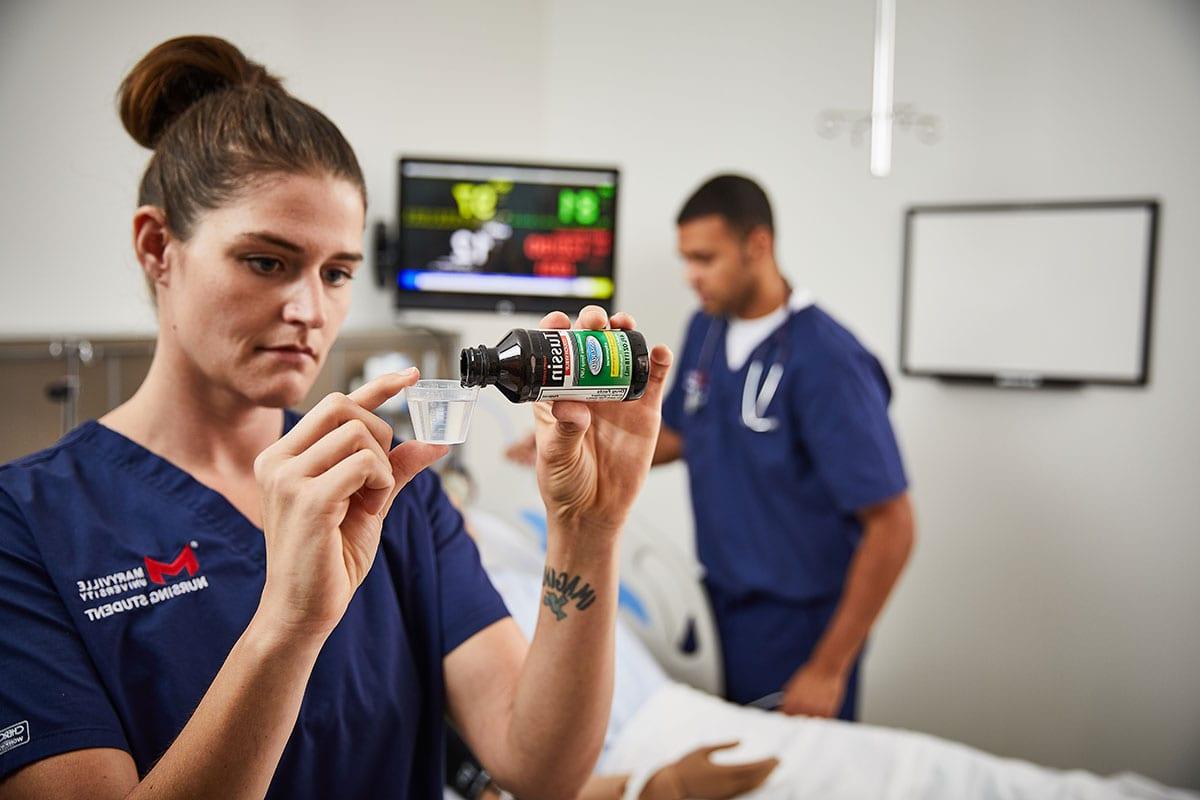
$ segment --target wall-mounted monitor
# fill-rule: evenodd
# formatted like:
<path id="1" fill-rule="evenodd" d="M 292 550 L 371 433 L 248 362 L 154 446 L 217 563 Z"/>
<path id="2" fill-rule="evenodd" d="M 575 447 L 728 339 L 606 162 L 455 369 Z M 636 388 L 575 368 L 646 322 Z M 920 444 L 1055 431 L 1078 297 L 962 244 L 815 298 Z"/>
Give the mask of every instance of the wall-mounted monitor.
<path id="1" fill-rule="evenodd" d="M 402 158 L 399 163 L 399 237 L 395 254 L 395 305 L 407 307 L 541 312 L 559 309 L 572 313 L 593 302 L 611 310 L 615 294 L 615 242 L 619 171 L 611 167 L 585 167 L 425 158 Z"/>
<path id="2" fill-rule="evenodd" d="M 908 209 L 906 217 L 900 365 L 904 374 L 1029 387 L 1083 384 L 1145 385 L 1149 376 L 1158 203 L 1152 200 L 1119 200 L 1115 201 L 919 206 Z"/>

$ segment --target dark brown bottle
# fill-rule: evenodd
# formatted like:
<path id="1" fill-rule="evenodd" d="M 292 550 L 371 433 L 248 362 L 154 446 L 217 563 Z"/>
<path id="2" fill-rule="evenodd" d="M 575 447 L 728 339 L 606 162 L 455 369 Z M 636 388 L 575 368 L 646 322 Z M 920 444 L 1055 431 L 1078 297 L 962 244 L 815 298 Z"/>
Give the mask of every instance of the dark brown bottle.
<path id="1" fill-rule="evenodd" d="M 637 400 L 644 394 L 649 377 L 650 363 L 648 347 L 643 336 L 638 331 L 615 330 L 539 330 L 513 329 L 508 332 L 496 347 L 479 346 L 462 349 L 460 363 L 461 382 L 464 387 L 495 385 L 504 396 L 514 403 L 564 399 L 589 402 Z"/>

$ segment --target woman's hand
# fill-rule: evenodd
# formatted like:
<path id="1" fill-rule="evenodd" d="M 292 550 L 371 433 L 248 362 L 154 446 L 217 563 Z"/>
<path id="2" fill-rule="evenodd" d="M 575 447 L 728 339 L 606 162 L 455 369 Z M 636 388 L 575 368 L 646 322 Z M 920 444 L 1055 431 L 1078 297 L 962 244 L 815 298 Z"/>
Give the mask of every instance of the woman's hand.
<path id="1" fill-rule="evenodd" d="M 535 404 L 537 477 L 549 519 L 579 529 L 592 529 L 615 534 L 620 529 L 648 473 L 658 437 L 665 380 L 673 355 L 664 344 L 652 348 L 649 381 L 643 397 L 636 401 L 589 403 L 562 400 Z M 632 318 L 623 312 L 608 318 L 602 308 L 590 305 L 581 311 L 575 328 L 593 330 L 608 328 L 632 330 L 637 326 Z M 570 328 L 569 318 L 559 311 L 543 317 L 540 328 Z"/>
<path id="2" fill-rule="evenodd" d="M 392 427 L 371 412 L 389 398 L 415 382 L 419 376 L 414 368 L 403 373 L 380 376 L 349 395 L 329 394 L 288 433 L 260 454 L 254 464 L 262 502 L 267 555 L 267 576 L 259 610 L 281 632 L 325 636 L 338 624 L 352 596 L 370 569 L 378 547 L 383 521 L 400 489 L 416 475 L 446 453 L 447 447 L 408 441 L 392 449 Z"/>

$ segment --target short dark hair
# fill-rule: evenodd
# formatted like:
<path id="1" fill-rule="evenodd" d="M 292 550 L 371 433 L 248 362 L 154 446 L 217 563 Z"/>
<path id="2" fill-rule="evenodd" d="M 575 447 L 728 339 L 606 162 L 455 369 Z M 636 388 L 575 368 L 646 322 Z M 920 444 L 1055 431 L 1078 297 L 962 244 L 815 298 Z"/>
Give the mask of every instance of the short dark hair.
<path id="1" fill-rule="evenodd" d="M 738 235 L 744 236 L 757 226 L 764 226 L 774 234 L 773 215 L 768 195 L 757 182 L 745 176 L 736 174 L 721 174 L 709 179 L 694 192 L 683 205 L 676 219 L 677 226 L 704 216 L 720 215 Z"/>

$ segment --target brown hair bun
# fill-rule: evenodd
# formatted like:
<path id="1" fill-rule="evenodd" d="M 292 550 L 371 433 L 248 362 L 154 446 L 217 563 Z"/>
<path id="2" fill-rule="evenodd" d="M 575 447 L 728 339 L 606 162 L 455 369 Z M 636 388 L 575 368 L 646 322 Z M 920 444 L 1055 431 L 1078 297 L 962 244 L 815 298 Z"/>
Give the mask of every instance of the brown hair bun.
<path id="1" fill-rule="evenodd" d="M 171 123 L 196 102 L 208 95 L 233 87 L 253 86 L 284 91 L 281 82 L 261 65 L 246 58 L 238 48 L 223 39 L 209 36 L 182 36 L 161 43 L 144 56 L 122 81 L 118 91 L 119 113 L 125 128 L 136 142 L 153 150 Z"/>
<path id="2" fill-rule="evenodd" d="M 326 175 L 347 180 L 359 190 L 366 208 L 365 182 L 354 151 L 339 129 L 324 114 L 284 91 L 280 81 L 226 40 L 205 36 L 186 36 L 163 42 L 143 57 L 122 82 L 118 95 L 120 115 L 125 128 L 137 142 L 153 150 L 138 189 L 138 206 L 156 206 L 164 212 L 170 232 L 185 241 L 202 212 L 223 206 L 262 175 Z"/>

